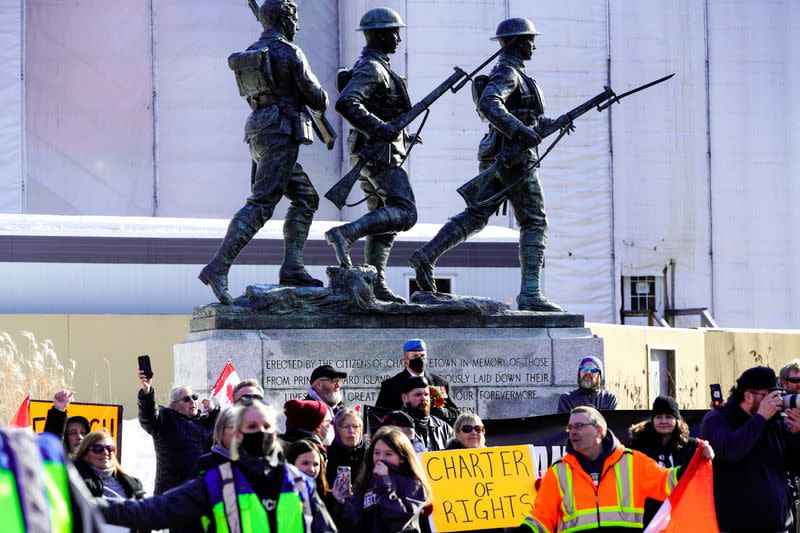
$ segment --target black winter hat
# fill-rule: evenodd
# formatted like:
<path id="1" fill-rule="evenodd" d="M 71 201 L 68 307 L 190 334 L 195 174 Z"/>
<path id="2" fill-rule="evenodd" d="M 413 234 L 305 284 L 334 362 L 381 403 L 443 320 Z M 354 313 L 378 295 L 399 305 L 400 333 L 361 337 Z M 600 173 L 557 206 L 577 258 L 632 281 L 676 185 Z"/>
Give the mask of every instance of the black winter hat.
<path id="1" fill-rule="evenodd" d="M 652 408 L 651 419 L 655 418 L 658 415 L 664 414 L 671 415 L 679 420 L 682 418 L 677 401 L 673 398 L 665 395 L 660 395 L 654 400 Z"/>
<path id="2" fill-rule="evenodd" d="M 429 381 L 423 376 L 417 377 L 411 377 L 406 379 L 403 383 L 401 389 L 401 393 L 408 393 L 412 390 L 419 388 L 429 387 L 430 385 Z"/>
<path id="3" fill-rule="evenodd" d="M 777 385 L 777 379 L 774 370 L 765 366 L 758 366 L 745 370 L 737 380 L 736 386 L 738 390 L 743 392 L 749 390 L 766 389 L 770 391 L 781 390 Z"/>
<path id="4" fill-rule="evenodd" d="M 414 428 L 414 421 L 408 414 L 402 411 L 397 410 L 389 413 L 382 418 L 382 426 L 394 426 L 408 428 Z"/>

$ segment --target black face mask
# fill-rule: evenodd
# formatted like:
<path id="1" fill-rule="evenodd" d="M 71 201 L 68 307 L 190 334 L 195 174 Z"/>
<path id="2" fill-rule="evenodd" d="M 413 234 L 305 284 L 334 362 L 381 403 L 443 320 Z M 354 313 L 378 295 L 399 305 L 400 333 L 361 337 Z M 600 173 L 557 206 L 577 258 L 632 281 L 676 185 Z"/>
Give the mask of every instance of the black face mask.
<path id="1" fill-rule="evenodd" d="M 424 372 L 425 368 L 426 361 L 426 357 L 418 357 L 420 358 L 411 359 L 408 364 L 409 369 L 416 373 L 420 374 Z"/>
<path id="2" fill-rule="evenodd" d="M 275 438 L 275 434 L 271 432 L 262 432 L 258 431 L 253 433 L 243 433 L 243 439 L 239 447 L 249 455 L 256 456 L 265 456 L 272 450 Z"/>

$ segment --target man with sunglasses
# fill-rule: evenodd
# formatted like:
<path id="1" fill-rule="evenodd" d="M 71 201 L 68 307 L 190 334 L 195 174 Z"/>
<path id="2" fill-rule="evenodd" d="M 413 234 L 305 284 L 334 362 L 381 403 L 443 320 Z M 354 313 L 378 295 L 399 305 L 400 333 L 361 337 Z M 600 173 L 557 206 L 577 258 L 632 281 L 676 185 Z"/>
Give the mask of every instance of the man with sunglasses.
<path id="1" fill-rule="evenodd" d="M 169 405 L 156 408 L 155 391 L 152 385 L 152 377 L 148 380 L 140 369 L 136 372 L 141 384 L 141 389 L 138 394 L 138 419 L 143 429 L 152 436 L 156 454 L 156 473 L 154 494 L 158 495 L 186 481 L 191 475 L 194 467 L 200 456 L 210 451 L 212 445 L 213 429 L 219 410 L 218 408 L 211 409 L 208 415 L 200 415 L 198 405 L 198 397 L 189 387 L 181 386 L 174 388 L 171 392 Z M 209 400 L 205 399 L 203 404 L 210 406 Z"/>
<path id="2" fill-rule="evenodd" d="M 244 401 L 264 400 L 264 392 L 261 386 L 257 380 L 252 378 L 248 378 L 239 382 L 234 388 L 232 392 L 234 405 Z"/>
<path id="3" fill-rule="evenodd" d="M 578 388 L 568 393 L 562 394 L 559 399 L 557 413 L 568 413 L 577 406 L 590 406 L 602 411 L 611 410 L 616 410 L 618 406 L 618 401 L 614 393 L 602 388 L 603 364 L 599 358 L 592 356 L 587 356 L 582 359 L 579 365 L 577 378 L 578 382 Z"/>
<path id="4" fill-rule="evenodd" d="M 786 532 L 792 522 L 790 494 L 787 484 L 788 471 L 796 471 L 800 459 L 800 409 L 783 409 L 782 391 L 778 386 L 774 370 L 763 365 L 743 371 L 724 406 L 708 411 L 703 420 L 700 435 L 710 443 L 718 453 L 714 465 L 714 492 L 717 521 L 722 532 Z"/>
<path id="5" fill-rule="evenodd" d="M 779 372 L 779 380 L 781 388 L 788 394 L 796 394 L 800 393 L 800 359 L 794 359 L 782 367 Z"/>

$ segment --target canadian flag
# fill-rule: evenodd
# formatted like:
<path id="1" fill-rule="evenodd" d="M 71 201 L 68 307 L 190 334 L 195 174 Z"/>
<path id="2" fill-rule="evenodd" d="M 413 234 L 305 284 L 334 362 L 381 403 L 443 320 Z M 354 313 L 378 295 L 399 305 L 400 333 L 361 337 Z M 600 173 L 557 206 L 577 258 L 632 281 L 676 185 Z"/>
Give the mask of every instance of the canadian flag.
<path id="1" fill-rule="evenodd" d="M 211 396 L 217 400 L 217 402 L 222 409 L 229 407 L 233 404 L 233 389 L 241 380 L 230 361 L 228 361 L 223 369 L 222 373 L 216 381 L 211 392 Z"/>
<path id="2" fill-rule="evenodd" d="M 694 533 L 718 533 L 719 529 L 716 518 L 714 499 L 712 462 L 702 456 L 702 450 L 699 446 L 681 479 L 681 480 L 653 518 L 643 533 L 674 533 L 690 531 Z"/>
<path id="3" fill-rule="evenodd" d="M 21 404 L 16 413 L 9 423 L 9 427 L 16 428 L 31 428 L 30 411 L 30 395 L 27 395 Z"/>

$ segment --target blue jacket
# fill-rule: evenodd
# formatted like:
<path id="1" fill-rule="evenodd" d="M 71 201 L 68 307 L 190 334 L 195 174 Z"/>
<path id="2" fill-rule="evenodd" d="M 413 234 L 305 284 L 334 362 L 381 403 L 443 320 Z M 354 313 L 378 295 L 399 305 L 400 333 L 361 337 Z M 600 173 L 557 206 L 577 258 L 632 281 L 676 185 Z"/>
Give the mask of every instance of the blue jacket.
<path id="1" fill-rule="evenodd" d="M 750 416 L 740 407 L 739 403 L 729 399 L 725 405 L 706 414 L 701 425 L 701 438 L 708 440 L 715 453 L 713 464 L 715 505 L 720 531 L 753 533 L 784 531 L 791 522 L 789 490 L 787 484 L 787 471 L 798 459 L 800 452 L 800 438 L 789 433 L 787 424 L 777 415 L 768 421 L 758 414 Z"/>

